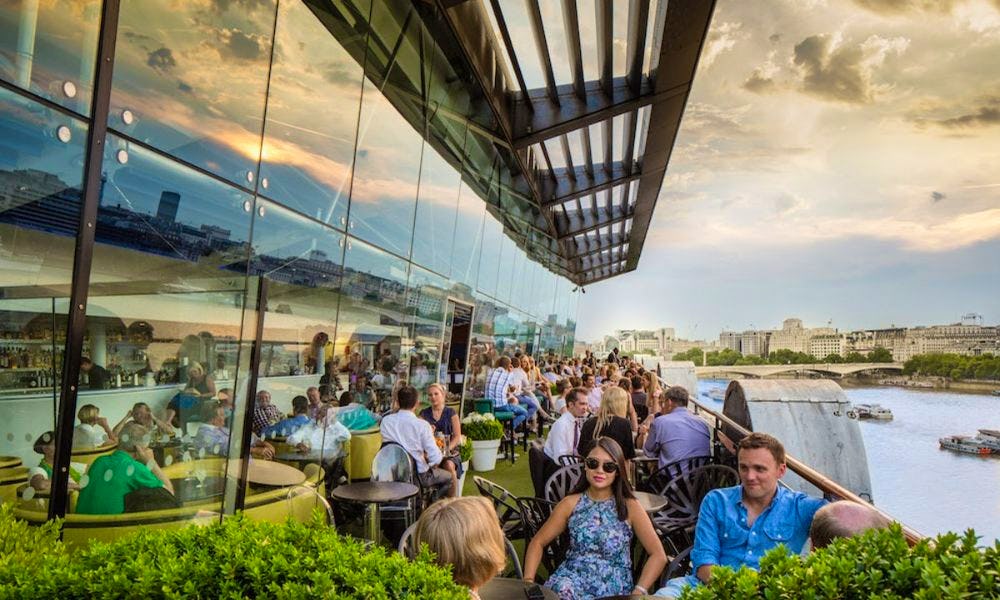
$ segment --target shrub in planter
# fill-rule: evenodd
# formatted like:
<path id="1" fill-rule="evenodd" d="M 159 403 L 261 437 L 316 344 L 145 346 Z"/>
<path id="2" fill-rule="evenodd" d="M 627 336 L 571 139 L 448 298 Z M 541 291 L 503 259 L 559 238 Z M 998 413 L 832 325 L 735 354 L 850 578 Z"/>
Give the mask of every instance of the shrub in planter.
<path id="1" fill-rule="evenodd" d="M 837 540 L 828 547 L 811 553 L 805 558 L 789 554 L 781 548 L 774 549 L 761 560 L 759 573 L 746 568 L 735 571 L 728 568 L 714 567 L 710 583 L 687 591 L 681 597 L 685 600 L 703 600 L 719 598 L 779 599 L 819 599 L 862 598 L 898 599 L 1000 598 L 1000 541 L 988 548 L 978 548 L 976 535 L 970 530 L 963 536 L 951 533 L 922 541 L 910 548 L 897 524 L 888 529 L 870 531 L 861 536 Z"/>
<path id="2" fill-rule="evenodd" d="M 462 463 L 466 463 L 471 459 L 473 450 L 472 444 L 472 440 L 466 436 L 464 442 L 461 444 L 459 446 L 460 459 Z"/>
<path id="3" fill-rule="evenodd" d="M 307 524 L 292 522 L 281 524 L 251 521 L 239 515 L 210 526 L 139 532 L 109 543 L 97 543 L 67 556 L 56 544 L 51 551 L 42 547 L 30 570 L 7 558 L 0 569 L 0 598 L 221 598 L 232 599 L 262 597 L 286 599 L 312 598 L 365 599 L 427 598 L 468 599 L 468 590 L 454 583 L 447 570 L 433 564 L 425 549 L 414 562 L 380 547 L 368 548 L 361 542 L 338 534 L 319 519 Z M 0 529 L 15 526 L 6 513 L 0 516 Z M 21 557 L 28 565 L 31 557 Z"/>
<path id="4" fill-rule="evenodd" d="M 503 437 L 503 425 L 491 414 L 485 414 L 473 413 L 462 420 L 462 433 L 471 441 L 497 440 Z"/>

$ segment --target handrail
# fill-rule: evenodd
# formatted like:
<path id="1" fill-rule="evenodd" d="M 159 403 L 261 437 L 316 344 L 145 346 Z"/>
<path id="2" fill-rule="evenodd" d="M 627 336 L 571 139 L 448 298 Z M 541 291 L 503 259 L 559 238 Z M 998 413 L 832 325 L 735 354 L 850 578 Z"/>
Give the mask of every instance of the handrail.
<path id="1" fill-rule="evenodd" d="M 794 472 L 825 493 L 834 495 L 842 499 L 863 504 L 871 508 L 890 521 L 898 522 L 907 541 L 911 546 L 926 537 L 920 533 L 873 504 L 866 501 L 856 494 L 829 477 L 790 455 L 786 453 L 786 465 Z M 725 424 L 744 436 L 753 433 L 723 414 L 716 411 L 700 403 L 692 397 L 689 401 L 694 404 L 698 412 L 706 412 L 717 420 L 716 429 L 719 423 Z M 661 377 L 657 376 L 662 385 L 668 385 Z"/>

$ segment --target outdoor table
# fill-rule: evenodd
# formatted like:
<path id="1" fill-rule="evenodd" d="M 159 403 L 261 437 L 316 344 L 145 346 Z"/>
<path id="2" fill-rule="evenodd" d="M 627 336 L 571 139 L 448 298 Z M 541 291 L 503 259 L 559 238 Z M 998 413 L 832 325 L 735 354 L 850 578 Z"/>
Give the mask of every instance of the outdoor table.
<path id="1" fill-rule="evenodd" d="M 251 460 L 248 475 L 248 482 L 252 484 L 273 487 L 284 487 L 298 485 L 306 481 L 306 475 L 300 470 L 285 464 L 275 462 L 258 460 Z"/>
<path id="2" fill-rule="evenodd" d="M 316 463 L 321 464 L 334 460 L 339 456 L 337 452 L 329 452 L 325 453 L 312 451 L 308 452 L 303 452 L 294 451 L 290 452 L 275 453 L 274 460 L 286 462 L 291 462 L 298 463 L 301 468 L 304 464 L 311 463 Z"/>
<path id="3" fill-rule="evenodd" d="M 635 491 L 634 494 L 639 501 L 644 510 L 649 514 L 658 512 L 667 506 L 668 500 L 666 497 L 652 493 Z"/>
<path id="4" fill-rule="evenodd" d="M 197 478 L 190 477 L 171 479 L 176 498 L 182 503 L 196 503 L 220 498 L 223 496 L 225 487 L 225 478 L 221 476 L 209 476 L 200 482 Z"/>
<path id="5" fill-rule="evenodd" d="M 657 456 L 646 456 L 640 449 L 636 449 L 636 457 L 632 459 L 632 480 L 636 488 L 641 483 L 639 479 L 640 475 L 647 477 L 657 468 L 659 460 Z"/>
<path id="6" fill-rule="evenodd" d="M 530 586 L 521 579 L 513 578 L 503 578 L 497 577 L 492 579 L 479 589 L 479 597 L 483 600 L 525 600 L 527 597 L 525 592 Z M 558 600 L 558 595 L 552 590 L 543 586 L 539 586 L 547 600 Z"/>
<path id="7" fill-rule="evenodd" d="M 359 482 L 338 486 L 329 492 L 333 498 L 344 501 L 362 503 L 367 505 L 364 530 L 367 539 L 373 542 L 378 542 L 380 531 L 380 505 L 407 500 L 419 494 L 419 488 L 414 484 L 403 482 Z"/>
<path id="8" fill-rule="evenodd" d="M 26 500 L 33 498 L 44 499 L 50 499 L 50 490 L 33 490 L 28 499 L 24 497 L 24 492 L 30 488 L 30 482 L 19 486 L 16 491 L 17 497 Z"/>

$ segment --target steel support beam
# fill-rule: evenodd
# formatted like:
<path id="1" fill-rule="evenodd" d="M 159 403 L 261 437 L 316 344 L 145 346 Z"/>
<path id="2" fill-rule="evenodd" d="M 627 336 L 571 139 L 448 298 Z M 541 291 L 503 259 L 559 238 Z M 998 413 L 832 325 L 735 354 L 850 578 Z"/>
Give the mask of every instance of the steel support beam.
<path id="1" fill-rule="evenodd" d="M 571 238 L 582 233 L 585 233 L 618 223 L 634 217 L 634 210 L 623 211 L 620 207 L 610 211 L 605 211 L 604 218 L 590 219 L 582 219 L 583 222 L 568 223 L 567 226 L 575 227 L 575 229 L 567 230 L 560 229 L 559 239 L 563 240 Z M 581 221 L 574 219 L 570 221 Z"/>
<path id="2" fill-rule="evenodd" d="M 575 173 L 571 174 L 564 169 L 557 169 L 552 172 L 550 177 L 544 178 L 540 187 L 543 199 L 543 208 L 549 209 L 563 203 L 605 190 L 636 180 L 640 177 L 640 173 L 629 173 L 629 164 L 617 161 L 611 164 L 611 170 L 597 169 L 590 175 L 582 168 L 577 168 Z"/>

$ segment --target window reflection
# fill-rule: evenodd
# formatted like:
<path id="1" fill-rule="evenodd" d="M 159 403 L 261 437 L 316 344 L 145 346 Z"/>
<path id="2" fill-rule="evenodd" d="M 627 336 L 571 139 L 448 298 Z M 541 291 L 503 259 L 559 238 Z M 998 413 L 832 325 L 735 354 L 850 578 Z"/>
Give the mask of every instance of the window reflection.
<path id="1" fill-rule="evenodd" d="M 369 400 L 388 407 L 391 389 L 395 383 L 408 378 L 408 366 L 401 355 L 401 341 L 402 325 L 406 317 L 406 297 L 407 263 L 357 239 L 349 239 L 346 247 L 336 341 L 337 368 L 343 384 L 362 395 L 362 399 Z"/>
<path id="2" fill-rule="evenodd" d="M 0 488 L 0 502 L 20 501 L 23 508 L 44 517 L 48 509 L 48 491 L 51 484 L 52 445 L 67 323 L 68 297 L 82 188 L 84 146 L 87 132 L 86 125 L 0 88 L 0 273 L 0 457 L 8 477 Z"/>
<path id="3" fill-rule="evenodd" d="M 440 382 L 441 345 L 444 334 L 444 320 L 447 307 L 447 279 L 413 265 L 410 272 L 406 303 L 408 315 L 404 329 L 404 338 L 410 384 L 423 393 L 431 383 Z"/>
<path id="4" fill-rule="evenodd" d="M 501 258 L 502 243 L 504 238 L 502 225 L 487 211 L 484 224 L 483 241 L 478 278 L 477 290 L 490 296 L 494 296 L 496 292 Z"/>
<path id="5" fill-rule="evenodd" d="M 459 171 L 445 160 L 439 153 L 428 145 L 425 146 L 421 171 L 413 240 L 412 261 L 447 276 L 451 267 L 453 237 L 457 235 L 467 236 L 473 233 L 468 230 L 458 233 L 455 228 L 460 182 Z"/>
<path id="6" fill-rule="evenodd" d="M 174 2 L 170 0 L 123 0 L 118 33 L 109 126 L 243 186 L 252 187 L 259 157 L 261 130 L 275 10 L 275 0 L 248 2 Z"/>
<path id="7" fill-rule="evenodd" d="M 260 193 L 313 218 L 340 228 L 345 226 L 363 73 L 362 67 L 330 32 L 327 27 L 349 30 L 351 25 L 342 18 L 342 3 L 334 2 L 335 9 L 324 12 L 325 26 L 302 2 L 284 2 L 279 6 L 274 55 L 268 97 L 267 119 L 262 155 Z M 303 98 L 322 98 L 322 103 L 302 102 Z M 323 116 L 317 119 L 317 108 Z"/>
<path id="8" fill-rule="evenodd" d="M 0 78 L 73 110 L 85 115 L 89 113 L 91 99 L 101 8 L 100 0 L 49 0 L 44 2 L 34 1 L 0 2 Z"/>
<path id="9" fill-rule="evenodd" d="M 370 81 L 366 79 L 364 86 L 354 180 L 352 189 L 349 222 L 350 233 L 401 256 L 409 256 L 421 152 L 423 145 L 419 135 Z"/>
<path id="10" fill-rule="evenodd" d="M 471 188 L 463 183 L 460 190 L 451 257 L 451 278 L 454 282 L 475 289 L 478 276 L 483 238 L 483 216 L 485 212 L 485 204 L 474 192 Z"/>

